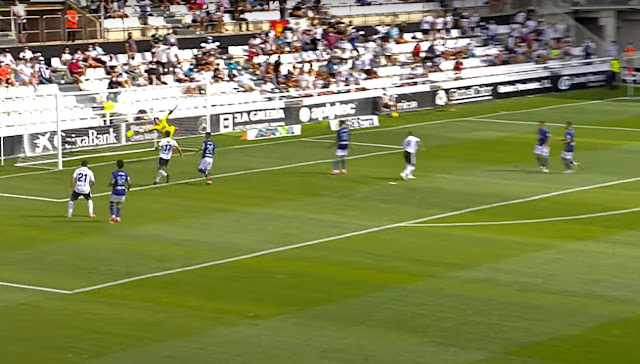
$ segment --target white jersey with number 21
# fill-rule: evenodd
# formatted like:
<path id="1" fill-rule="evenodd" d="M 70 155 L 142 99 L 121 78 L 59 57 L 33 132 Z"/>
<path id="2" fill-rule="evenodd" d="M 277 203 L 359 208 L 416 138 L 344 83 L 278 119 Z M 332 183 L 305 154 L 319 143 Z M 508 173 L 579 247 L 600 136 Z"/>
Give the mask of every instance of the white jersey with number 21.
<path id="1" fill-rule="evenodd" d="M 72 176 L 75 180 L 74 191 L 80 194 L 87 194 L 91 192 L 91 183 L 95 181 L 94 174 L 89 168 L 85 167 L 81 167 L 76 169 Z"/>
<path id="2" fill-rule="evenodd" d="M 409 135 L 411 136 L 406 137 L 403 143 L 403 147 L 405 151 L 410 153 L 414 153 L 418 150 L 419 146 L 420 139 L 412 135 Z"/>
<path id="3" fill-rule="evenodd" d="M 159 148 L 160 152 L 159 157 L 167 160 L 171 159 L 173 151 L 174 148 L 178 146 L 177 142 L 174 140 L 170 138 L 165 138 L 161 140 L 159 144 Z"/>

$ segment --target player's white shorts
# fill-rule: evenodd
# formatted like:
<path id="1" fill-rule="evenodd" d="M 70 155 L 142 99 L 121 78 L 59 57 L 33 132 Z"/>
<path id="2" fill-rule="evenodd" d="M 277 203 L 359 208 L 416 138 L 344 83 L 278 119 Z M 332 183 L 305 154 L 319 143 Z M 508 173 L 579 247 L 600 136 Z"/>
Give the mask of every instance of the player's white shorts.
<path id="1" fill-rule="evenodd" d="M 209 172 L 212 168 L 213 162 L 213 158 L 202 158 L 200 162 L 199 163 L 198 170 L 203 171 Z"/>
<path id="2" fill-rule="evenodd" d="M 534 149 L 534 154 L 544 156 L 542 157 L 549 158 L 550 148 L 545 146 L 536 145 Z"/>
<path id="3" fill-rule="evenodd" d="M 335 155 L 338 156 L 347 156 L 348 154 L 348 149 L 336 149 Z"/>
<path id="4" fill-rule="evenodd" d="M 569 160 L 572 160 L 573 158 L 573 152 L 569 152 L 563 151 L 561 155 L 561 158 Z"/>
<path id="5" fill-rule="evenodd" d="M 119 202 L 121 203 L 125 201 L 126 196 L 124 195 L 111 195 L 110 198 L 110 202 Z"/>

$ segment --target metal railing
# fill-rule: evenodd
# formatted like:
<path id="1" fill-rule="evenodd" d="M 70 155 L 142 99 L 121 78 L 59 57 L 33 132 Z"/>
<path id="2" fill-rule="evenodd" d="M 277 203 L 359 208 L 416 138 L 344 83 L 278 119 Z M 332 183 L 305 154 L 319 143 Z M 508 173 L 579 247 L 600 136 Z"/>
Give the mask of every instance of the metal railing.
<path id="1" fill-rule="evenodd" d="M 42 44 L 50 42 L 63 42 L 68 41 L 68 31 L 75 32 L 75 40 L 82 41 L 100 40 L 104 38 L 101 15 L 85 14 L 78 14 L 78 29 L 66 29 L 66 21 L 68 17 L 64 14 L 53 14 L 55 15 L 26 16 L 26 29 L 21 33 L 25 35 L 26 43 L 38 43 Z M 11 17 L 3 18 L 11 22 L 11 31 L 17 39 L 18 31 L 16 25 L 17 18 Z"/>

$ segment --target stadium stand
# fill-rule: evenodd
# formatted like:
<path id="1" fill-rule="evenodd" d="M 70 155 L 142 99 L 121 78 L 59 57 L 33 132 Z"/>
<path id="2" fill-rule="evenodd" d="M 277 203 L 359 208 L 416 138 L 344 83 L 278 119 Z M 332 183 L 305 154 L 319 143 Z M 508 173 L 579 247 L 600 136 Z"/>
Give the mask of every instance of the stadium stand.
<path id="1" fill-rule="evenodd" d="M 275 97 L 324 95 L 334 93 L 338 89 L 380 89 L 400 85 L 423 84 L 535 70 L 562 61 L 593 57 L 593 44 L 574 45 L 569 37 L 568 27 L 561 24 L 548 24 L 531 9 L 526 13 L 513 16 L 509 24 L 482 23 L 473 24 L 469 12 L 448 13 L 424 9 L 439 8 L 439 3 L 416 3 L 361 6 L 345 5 L 338 0 L 324 1 L 335 11 L 339 9 L 362 9 L 360 15 L 374 10 L 390 12 L 400 9 L 419 9 L 420 16 L 433 17 L 433 22 L 445 24 L 445 17 L 451 15 L 455 27 L 448 29 L 434 27 L 420 32 L 407 31 L 402 23 L 376 26 L 374 33 L 367 36 L 351 22 L 333 18 L 328 22 L 308 23 L 296 26 L 293 21 L 278 33 L 274 29 L 254 36 L 244 45 L 230 46 L 224 51 L 211 35 L 197 48 L 180 49 L 173 34 L 154 33 L 151 37 L 153 47 L 150 52 L 107 54 L 97 44 L 45 60 L 38 53 L 13 55 L 6 53 L 0 54 L 0 87 L 3 105 L 0 111 L 0 124 L 4 128 L 23 128 L 23 132 L 47 129 L 56 117 L 56 103 L 62 100 L 60 120 L 74 127 L 96 125 L 103 117 L 102 103 L 106 101 L 116 102 L 115 113 L 134 114 L 141 104 L 158 109 L 165 107 L 168 99 L 180 99 L 186 108 L 191 101 L 189 96 L 209 92 L 211 105 L 271 100 Z M 105 27 L 116 30 L 126 30 L 142 27 L 138 17 L 105 19 Z M 68 90 L 86 90 L 91 97 L 54 97 L 60 90 L 58 83 Z M 146 24 L 159 28 L 167 24 L 164 17 L 146 16 Z M 271 19 L 280 12 L 274 9 L 250 14 L 260 14 L 261 20 Z M 171 5 L 166 8 L 173 14 L 185 14 L 185 5 Z"/>

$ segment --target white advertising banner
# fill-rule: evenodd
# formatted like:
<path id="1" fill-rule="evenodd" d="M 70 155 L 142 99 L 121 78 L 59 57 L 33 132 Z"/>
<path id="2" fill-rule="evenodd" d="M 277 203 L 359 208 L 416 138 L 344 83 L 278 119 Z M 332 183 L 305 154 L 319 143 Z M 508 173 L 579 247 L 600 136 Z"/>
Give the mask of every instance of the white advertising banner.
<path id="1" fill-rule="evenodd" d="M 247 130 L 247 140 L 255 140 L 281 137 L 301 135 L 302 133 L 302 125 L 290 125 L 292 126 L 268 127 Z"/>
<path id="2" fill-rule="evenodd" d="M 371 115 L 367 116 L 362 116 L 352 117 L 341 119 L 346 121 L 348 129 L 359 129 L 366 128 L 375 127 L 379 126 L 379 119 L 377 115 Z M 335 131 L 339 129 L 339 120 L 329 120 L 331 130 Z"/>

